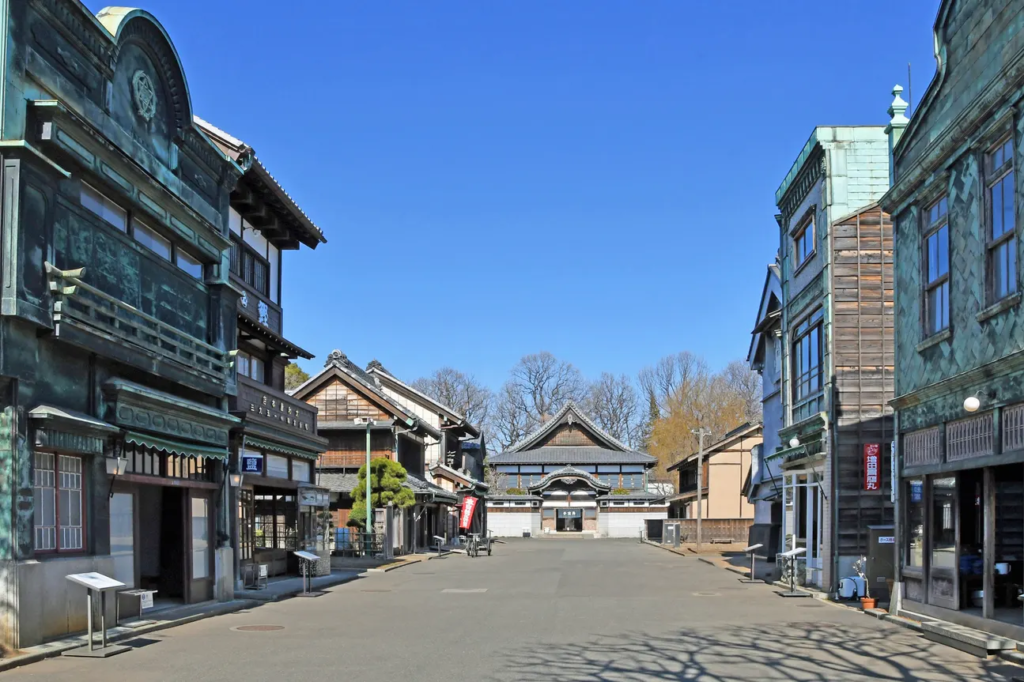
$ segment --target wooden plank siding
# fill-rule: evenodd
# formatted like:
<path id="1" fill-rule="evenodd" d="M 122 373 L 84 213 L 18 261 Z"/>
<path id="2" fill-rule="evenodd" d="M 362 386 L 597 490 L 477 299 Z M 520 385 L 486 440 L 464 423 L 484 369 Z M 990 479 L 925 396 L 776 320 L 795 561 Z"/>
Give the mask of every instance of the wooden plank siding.
<path id="1" fill-rule="evenodd" d="M 323 432 L 319 433 L 328 439 L 328 450 L 320 456 L 319 466 L 327 468 L 357 468 L 365 464 L 365 450 L 366 446 L 365 431 L 350 431 Z M 371 436 L 371 458 L 381 457 L 394 458 L 394 435 L 389 431 L 374 431 Z"/>
<path id="2" fill-rule="evenodd" d="M 540 443 L 529 449 L 534 449 L 546 446 L 591 446 L 598 445 L 590 436 L 586 430 L 574 425 L 566 424 L 557 428 L 550 436 Z"/>
<path id="3" fill-rule="evenodd" d="M 372 403 L 359 393 L 334 378 L 333 380 L 311 396 L 306 398 L 306 402 L 318 408 L 318 422 L 351 421 L 357 417 L 369 417 L 373 419 L 385 420 L 390 419 L 391 415 L 386 414 L 376 405 Z"/>
<path id="4" fill-rule="evenodd" d="M 890 498 L 890 444 L 893 438 L 892 410 L 888 403 L 894 396 L 894 312 L 893 231 L 891 218 L 876 206 L 833 225 L 832 324 L 832 348 L 835 445 L 834 470 L 838 522 L 836 538 L 838 553 L 846 556 L 866 554 L 868 550 L 868 526 L 893 523 L 893 513 Z M 864 491 L 864 445 L 868 443 L 880 443 L 883 453 L 879 491 Z"/>

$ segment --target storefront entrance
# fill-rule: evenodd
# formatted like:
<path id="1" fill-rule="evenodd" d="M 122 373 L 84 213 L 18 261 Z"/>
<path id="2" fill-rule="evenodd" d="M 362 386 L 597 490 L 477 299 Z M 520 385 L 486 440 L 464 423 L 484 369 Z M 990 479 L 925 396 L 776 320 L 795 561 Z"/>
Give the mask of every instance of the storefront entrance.
<path id="1" fill-rule="evenodd" d="M 561 532 L 582 532 L 582 509 L 576 508 L 561 508 L 556 510 L 556 531 Z"/>
<path id="2" fill-rule="evenodd" d="M 109 522 L 111 543 L 111 554 L 114 559 L 114 577 L 129 587 L 156 591 L 155 604 L 162 605 L 203 602 L 213 598 L 213 552 L 211 542 L 213 532 L 212 497 L 208 490 L 158 485 L 119 485 L 111 497 Z"/>
<path id="3" fill-rule="evenodd" d="M 988 468 L 970 469 L 954 473 L 907 479 L 904 484 L 906 541 L 903 571 L 909 601 L 1020 626 L 1024 620 L 1018 598 L 1024 591 L 1024 464 L 1017 463 Z"/>

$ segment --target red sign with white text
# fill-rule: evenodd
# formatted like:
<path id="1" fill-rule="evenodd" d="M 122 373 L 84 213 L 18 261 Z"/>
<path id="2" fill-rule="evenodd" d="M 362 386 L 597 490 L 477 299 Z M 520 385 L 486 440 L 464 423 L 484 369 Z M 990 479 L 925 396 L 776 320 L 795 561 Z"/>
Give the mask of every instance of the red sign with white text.
<path id="1" fill-rule="evenodd" d="M 864 490 L 869 491 L 878 491 L 881 487 L 881 448 L 880 444 L 874 443 L 864 445 L 865 472 L 864 477 Z"/>
<path id="2" fill-rule="evenodd" d="M 477 502 L 477 498 L 469 496 L 464 498 L 460 516 L 460 529 L 465 530 L 471 528 L 473 516 Z"/>

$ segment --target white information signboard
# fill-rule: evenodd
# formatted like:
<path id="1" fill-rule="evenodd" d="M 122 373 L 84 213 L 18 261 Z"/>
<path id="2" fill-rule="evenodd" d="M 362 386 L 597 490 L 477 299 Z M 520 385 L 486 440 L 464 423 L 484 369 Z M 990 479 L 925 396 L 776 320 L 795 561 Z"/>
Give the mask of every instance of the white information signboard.
<path id="1" fill-rule="evenodd" d="M 304 551 L 294 551 L 293 554 L 298 557 L 305 560 L 314 562 L 319 561 L 319 556 L 310 552 Z"/>
<path id="2" fill-rule="evenodd" d="M 102 592 L 126 587 L 124 583 L 99 573 L 91 572 L 92 573 L 71 574 L 66 576 L 67 580 L 83 586 L 90 590 Z"/>

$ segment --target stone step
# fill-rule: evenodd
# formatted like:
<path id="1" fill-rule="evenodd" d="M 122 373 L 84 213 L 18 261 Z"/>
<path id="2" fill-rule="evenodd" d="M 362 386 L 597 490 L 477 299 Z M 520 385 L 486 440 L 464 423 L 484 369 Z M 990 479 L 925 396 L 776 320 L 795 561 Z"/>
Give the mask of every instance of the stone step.
<path id="1" fill-rule="evenodd" d="M 999 652 L 1007 650 L 1015 650 L 1017 646 L 1016 641 L 986 632 L 951 623 L 939 621 L 922 623 L 922 631 L 927 639 L 958 649 L 979 657 L 986 658 Z"/>

